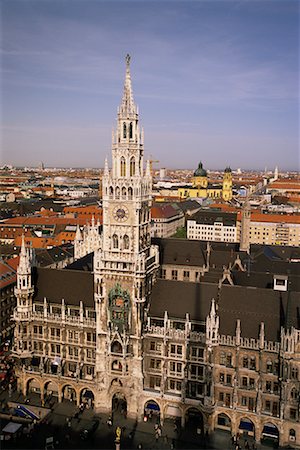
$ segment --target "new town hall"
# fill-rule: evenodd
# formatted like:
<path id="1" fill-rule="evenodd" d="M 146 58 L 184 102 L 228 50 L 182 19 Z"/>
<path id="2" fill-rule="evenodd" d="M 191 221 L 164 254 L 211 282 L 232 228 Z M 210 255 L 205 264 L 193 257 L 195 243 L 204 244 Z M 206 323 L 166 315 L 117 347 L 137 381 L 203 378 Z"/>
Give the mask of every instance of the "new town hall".
<path id="1" fill-rule="evenodd" d="M 25 394 L 30 391 L 39 393 L 43 402 L 49 393 L 60 402 L 68 399 L 79 403 L 86 402 L 98 412 L 110 412 L 115 399 L 121 399 L 128 415 L 140 421 L 149 410 L 159 415 L 161 421 L 177 418 L 183 424 L 197 422 L 197 427 L 209 433 L 218 427 L 234 434 L 246 431 L 258 440 L 268 436 L 284 445 L 300 445 L 299 405 L 300 349 L 300 283 L 299 270 L 300 256 L 297 249 L 265 246 L 248 246 L 246 209 L 242 226 L 243 237 L 241 247 L 236 244 L 210 243 L 180 239 L 150 239 L 150 215 L 152 182 L 149 162 L 144 166 L 144 136 L 139 124 L 138 110 L 133 99 L 130 71 L 130 59 L 127 55 L 123 98 L 118 111 L 117 126 L 112 138 L 112 169 L 106 161 L 103 179 L 103 228 L 93 222 L 84 230 L 77 230 L 75 245 L 75 262 L 63 269 L 36 268 L 32 255 L 23 243 L 17 273 L 14 354 L 17 360 L 18 389 Z"/>

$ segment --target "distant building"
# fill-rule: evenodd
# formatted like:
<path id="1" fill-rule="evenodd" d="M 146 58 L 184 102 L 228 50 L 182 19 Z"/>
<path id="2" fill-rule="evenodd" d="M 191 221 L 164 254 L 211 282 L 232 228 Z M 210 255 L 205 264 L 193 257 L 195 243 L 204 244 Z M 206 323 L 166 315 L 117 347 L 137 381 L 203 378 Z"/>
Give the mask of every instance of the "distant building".
<path id="1" fill-rule="evenodd" d="M 250 244 L 263 244 L 268 245 L 291 246 L 295 247 L 300 246 L 300 215 L 296 214 L 291 215 L 287 214 L 274 214 L 258 212 L 249 208 L 245 208 L 241 211 L 231 212 L 207 210 L 201 210 L 191 217 L 187 219 L 187 239 L 206 240 L 212 242 L 240 242 L 243 249 L 248 248 Z"/>
<path id="2" fill-rule="evenodd" d="M 175 204 L 155 204 L 151 209 L 151 237 L 169 237 L 175 234 L 177 230 L 185 225 L 185 219 L 184 214 L 180 207 Z"/>
<path id="3" fill-rule="evenodd" d="M 187 239 L 196 239 L 208 241 L 231 242 L 239 242 L 239 226 L 237 220 L 237 213 L 224 213 L 206 210 L 201 210 L 187 220 Z"/>
<path id="4" fill-rule="evenodd" d="M 178 195 L 182 198 L 203 198 L 222 199 L 225 201 L 230 201 L 232 198 L 232 172 L 229 166 L 224 171 L 223 179 L 223 183 L 212 183 L 208 181 L 207 171 L 203 167 L 202 161 L 200 162 L 197 169 L 195 170 L 194 175 L 192 181 L 192 187 L 180 187 L 178 190 Z"/>

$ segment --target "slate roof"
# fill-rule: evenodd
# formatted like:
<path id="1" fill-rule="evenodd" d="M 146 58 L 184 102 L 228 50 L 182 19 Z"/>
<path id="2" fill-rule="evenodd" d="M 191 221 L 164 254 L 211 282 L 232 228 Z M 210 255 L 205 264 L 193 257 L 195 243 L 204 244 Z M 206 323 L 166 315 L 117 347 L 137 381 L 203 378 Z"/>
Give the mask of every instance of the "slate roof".
<path id="1" fill-rule="evenodd" d="M 203 242 L 199 241 L 194 241 L 183 239 L 164 239 L 154 238 L 151 243 L 158 245 L 160 249 L 160 264 L 171 264 L 190 266 L 202 266 L 206 262 L 205 251 L 206 247 Z"/>
<path id="2" fill-rule="evenodd" d="M 94 252 L 93 252 L 86 255 L 82 258 L 75 261 L 67 266 L 65 269 L 69 270 L 86 271 L 92 272 L 93 270 L 93 262 Z"/>
<path id="3" fill-rule="evenodd" d="M 284 293 L 278 291 L 242 286 L 237 286 L 223 285 L 220 293 L 218 313 L 220 317 L 220 333 L 227 335 L 235 335 L 236 325 L 237 318 L 241 320 L 241 337 L 258 338 L 259 328 L 261 322 L 265 322 L 265 332 L 267 340 L 278 341 L 280 332 L 280 328 L 285 322 L 286 299 Z"/>
<path id="4" fill-rule="evenodd" d="M 152 290 L 150 305 L 150 316 L 157 317 L 164 317 L 164 312 L 167 311 L 170 318 L 185 319 L 187 312 L 190 316 L 190 319 L 198 321 L 205 321 L 206 317 L 210 310 L 212 296 L 216 298 L 217 294 L 217 285 L 212 284 L 185 282 L 169 280 L 158 279 Z"/>
<path id="5" fill-rule="evenodd" d="M 43 268 L 36 268 L 34 276 L 35 293 L 34 300 L 37 301 L 43 302 L 45 296 L 49 302 L 60 303 L 63 298 L 67 304 L 79 306 L 81 300 L 86 307 L 94 307 L 94 296 L 93 292 L 94 288 L 93 279 L 93 274 L 90 272 L 71 270 Z"/>
<path id="6" fill-rule="evenodd" d="M 278 341 L 280 334 L 281 326 L 299 326 L 300 295 L 293 292 L 288 309 L 288 293 L 265 289 L 242 286 L 223 285 L 219 298 L 217 285 L 212 283 L 194 283 L 159 279 L 153 288 L 149 312 L 149 316 L 163 318 L 166 310 L 170 319 L 185 319 L 187 312 L 192 321 L 205 321 L 211 307 L 211 298 L 218 299 L 218 314 L 220 318 L 220 334 L 235 336 L 237 319 L 241 319 L 241 329 L 242 337 L 258 339 L 260 323 L 264 321 L 266 339 L 272 341 Z"/>

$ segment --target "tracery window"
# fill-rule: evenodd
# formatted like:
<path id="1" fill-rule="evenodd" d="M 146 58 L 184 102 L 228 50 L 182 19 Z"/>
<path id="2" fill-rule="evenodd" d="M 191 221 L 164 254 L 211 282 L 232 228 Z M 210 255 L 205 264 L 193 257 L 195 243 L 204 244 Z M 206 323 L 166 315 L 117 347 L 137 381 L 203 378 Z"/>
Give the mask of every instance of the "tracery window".
<path id="1" fill-rule="evenodd" d="M 131 157 L 130 162 L 130 174 L 131 178 L 133 176 L 135 176 L 135 158 L 133 157 Z"/>
<path id="2" fill-rule="evenodd" d="M 120 164 L 120 175 L 123 177 L 127 176 L 126 175 L 126 165 L 125 158 L 123 157 L 121 157 Z"/>
<path id="3" fill-rule="evenodd" d="M 112 237 L 113 244 L 113 248 L 118 248 L 119 244 L 118 246 L 118 237 L 115 233 Z"/>
<path id="4" fill-rule="evenodd" d="M 124 249 L 129 249 L 129 237 L 128 235 L 124 235 L 123 239 Z"/>

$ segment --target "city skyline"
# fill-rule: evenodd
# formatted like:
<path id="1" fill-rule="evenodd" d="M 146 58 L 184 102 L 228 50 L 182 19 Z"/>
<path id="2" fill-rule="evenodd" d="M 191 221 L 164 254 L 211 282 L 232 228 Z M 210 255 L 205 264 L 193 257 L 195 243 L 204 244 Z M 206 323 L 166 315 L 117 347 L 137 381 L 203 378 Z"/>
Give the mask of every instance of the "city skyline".
<path id="1" fill-rule="evenodd" d="M 23 166 L 36 166 L 41 160 L 49 167 L 103 167 L 105 157 L 111 153 L 111 127 L 115 126 L 116 112 L 124 79 L 124 58 L 127 51 L 132 57 L 131 69 L 135 99 L 141 110 L 141 123 L 145 130 L 145 156 L 160 160 L 159 167 L 183 168 L 196 166 L 201 159 L 206 168 L 213 170 L 228 166 L 246 169 L 272 169 L 277 165 L 283 170 L 299 170 L 298 139 L 298 6 L 295 1 L 231 2 L 145 2 L 141 5 L 136 2 L 123 1 L 117 2 L 55 2 L 2 2 L 2 65 L 2 163 Z"/>

